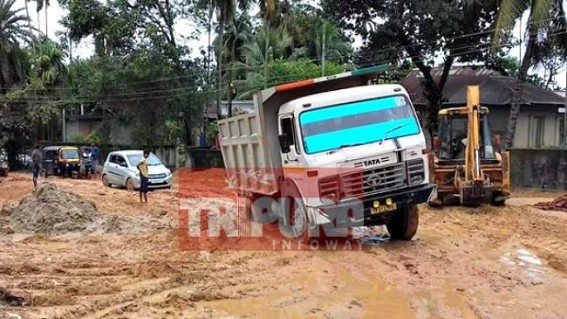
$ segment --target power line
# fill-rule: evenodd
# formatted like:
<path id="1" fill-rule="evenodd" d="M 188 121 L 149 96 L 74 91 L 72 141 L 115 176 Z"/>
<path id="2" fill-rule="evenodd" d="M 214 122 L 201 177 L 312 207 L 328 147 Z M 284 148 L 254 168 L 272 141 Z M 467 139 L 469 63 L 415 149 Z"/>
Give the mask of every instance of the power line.
<path id="1" fill-rule="evenodd" d="M 185 79 L 206 78 L 205 74 L 200 74 L 197 72 L 193 72 L 193 74 L 144 81 L 128 82 L 128 85 L 145 84 Z M 440 41 L 448 42 L 457 39 L 466 38 L 493 32 L 495 29 L 485 31 L 470 33 L 444 39 L 422 43 L 414 44 L 407 46 L 402 46 L 401 49 L 423 46 L 431 44 L 435 44 Z M 370 50 L 360 54 L 353 53 L 349 58 L 362 58 L 380 53 L 399 50 L 400 48 L 385 48 L 385 49 Z M 500 47 L 504 47 L 515 44 L 512 42 L 494 46 L 487 43 L 480 43 L 467 45 L 459 47 L 446 48 L 450 50 L 457 50 L 480 46 Z M 245 71 L 258 70 L 264 68 L 264 64 L 257 66 L 243 66 L 224 68 L 220 71 L 247 70 Z M 157 92 L 161 90 L 142 90 L 129 93 L 120 93 L 104 96 L 127 96 L 133 94 L 143 94 Z M 49 90 L 60 92 L 73 92 L 76 88 L 53 88 Z M 313 58 L 309 59 L 302 59 L 303 61 L 312 62 L 320 62 L 321 58 Z M 557 33 L 549 33 L 546 35 L 551 36 L 561 34 L 565 32 L 561 32 Z M 40 89 L 27 89 L 31 91 L 44 91 Z M 539 32 L 533 32 L 528 35 L 537 35 Z M 209 81 L 207 84 L 212 85 L 216 83 Z M 183 88 L 178 88 L 176 89 L 168 89 L 171 90 L 183 90 Z M 465 54 L 460 52 L 459 56 Z M 549 21 L 553 19 L 545 19 Z M 6 88 L 0 88 L 1 89 L 8 89 Z"/>
<path id="2" fill-rule="evenodd" d="M 200 94 L 214 92 L 221 92 L 221 90 L 194 91 L 212 84 L 208 83 L 207 85 L 200 85 L 159 90 L 138 91 L 134 92 L 101 95 L 97 98 L 93 96 L 93 100 L 76 98 L 55 99 L 51 97 L 43 96 L 30 97 L 21 100 L 13 99 L 12 100 L 4 98 L 5 101 L 18 102 L 31 102 L 35 100 L 35 102 L 56 101 L 66 101 L 66 103 L 94 103 L 103 101 L 115 97 L 125 97 L 122 99 L 113 99 L 111 103 L 117 103 L 131 101 L 143 100 L 170 97 L 168 93 L 180 93 L 183 95 Z M 481 43 L 452 48 L 454 50 L 459 49 L 476 48 L 472 50 L 450 54 L 450 56 L 459 56 L 483 51 L 491 44 L 487 43 Z M 381 64 L 399 61 L 399 57 L 388 60 L 375 60 L 365 61 L 369 64 L 372 63 Z M 276 83 L 280 80 L 293 79 L 298 79 L 297 75 L 291 75 L 286 77 L 270 78 L 271 83 Z M 264 66 L 250 67 L 244 66 L 236 68 L 229 68 L 225 70 L 236 69 L 244 69 L 253 70 L 265 67 Z M 420 53 L 415 55 L 402 57 L 402 59 L 422 58 Z M 567 33 L 567 31 L 559 32 L 547 34 L 550 36 L 563 34 Z M 154 96 L 143 96 L 136 98 L 128 98 L 135 96 L 149 94 Z M 511 43 L 504 43 L 494 47 L 498 47 L 507 46 Z M 383 51 L 385 50 L 374 50 L 367 53 Z M 229 84 L 226 82 L 222 84 L 222 86 Z M 73 88 L 69 88 L 64 90 L 73 90 Z M 316 61 L 319 59 L 314 59 L 311 61 Z M 191 92 L 183 92 L 188 90 Z M 538 34 L 534 32 L 533 35 Z M 109 101 L 104 101 L 108 103 Z"/>

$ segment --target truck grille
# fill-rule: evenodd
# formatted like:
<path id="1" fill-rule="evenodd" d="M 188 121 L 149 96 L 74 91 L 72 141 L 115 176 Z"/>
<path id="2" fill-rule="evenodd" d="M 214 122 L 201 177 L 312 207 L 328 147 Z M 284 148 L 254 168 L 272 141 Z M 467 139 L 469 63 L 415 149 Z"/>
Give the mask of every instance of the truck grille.
<path id="1" fill-rule="evenodd" d="M 422 159 L 420 159 L 416 160 L 408 161 L 407 165 L 408 167 L 408 176 L 409 184 L 411 185 L 418 184 L 422 183 L 425 178 L 425 172 L 424 163 Z"/>
<path id="2" fill-rule="evenodd" d="M 424 181 L 425 175 L 424 163 L 422 159 L 419 159 L 378 168 L 371 169 L 364 171 L 351 172 L 339 175 L 341 194 L 340 198 L 349 198 L 375 194 L 395 190 L 400 188 L 418 184 Z"/>

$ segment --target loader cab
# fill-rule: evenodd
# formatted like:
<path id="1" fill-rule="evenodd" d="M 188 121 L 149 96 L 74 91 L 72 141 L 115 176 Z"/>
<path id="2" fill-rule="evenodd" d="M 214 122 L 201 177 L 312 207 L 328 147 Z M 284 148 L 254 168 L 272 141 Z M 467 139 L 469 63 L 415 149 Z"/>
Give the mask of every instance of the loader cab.
<path id="1" fill-rule="evenodd" d="M 434 144 L 436 156 L 440 161 L 447 162 L 464 163 L 468 129 L 468 117 L 466 108 L 452 108 L 439 111 L 439 122 L 438 133 L 435 139 Z M 488 114 L 488 109 L 482 106 L 480 120 L 480 146 L 479 153 L 481 162 L 486 163 L 493 162 L 497 160 L 496 152 L 499 145 L 494 145 Z"/>

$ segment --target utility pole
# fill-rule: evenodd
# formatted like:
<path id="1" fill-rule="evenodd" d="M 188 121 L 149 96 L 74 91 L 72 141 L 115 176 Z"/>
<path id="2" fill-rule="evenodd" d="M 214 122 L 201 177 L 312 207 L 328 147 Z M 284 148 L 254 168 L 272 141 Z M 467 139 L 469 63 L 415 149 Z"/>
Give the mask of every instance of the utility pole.
<path id="1" fill-rule="evenodd" d="M 567 148 L 567 68 L 566 71 L 566 79 L 565 98 L 565 103 L 563 115 L 563 125 L 564 123 L 563 132 L 563 146 Z"/>
<path id="2" fill-rule="evenodd" d="M 63 104 L 61 111 L 62 123 L 61 121 L 62 136 L 62 140 L 63 142 L 67 142 L 66 126 L 66 114 L 65 105 Z M 73 60 L 73 56 L 72 47 L 73 43 L 70 35 L 70 31 L 68 31 L 69 51 L 69 64 L 71 64 Z M 47 23 L 46 25 L 46 33 L 47 31 Z M 81 107 L 82 109 L 82 104 Z"/>
<path id="3" fill-rule="evenodd" d="M 322 76 L 325 76 L 325 60 L 326 44 L 326 40 L 325 23 L 323 23 L 322 28 L 322 51 L 321 62 L 322 72 Z"/>

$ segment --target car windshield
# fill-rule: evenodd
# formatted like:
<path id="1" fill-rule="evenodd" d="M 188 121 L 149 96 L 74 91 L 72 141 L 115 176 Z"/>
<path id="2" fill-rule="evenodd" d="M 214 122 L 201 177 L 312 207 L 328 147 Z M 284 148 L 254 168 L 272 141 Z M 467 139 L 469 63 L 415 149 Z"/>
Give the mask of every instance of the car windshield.
<path id="1" fill-rule="evenodd" d="M 156 156 L 152 153 L 151 152 L 147 160 L 148 167 L 149 166 L 155 166 L 160 165 L 162 164 L 158 157 Z M 131 155 L 127 155 L 128 159 L 131 164 L 131 165 L 136 166 L 142 159 L 142 154 L 135 154 Z"/>
<path id="2" fill-rule="evenodd" d="M 309 154 L 327 151 L 347 146 L 372 143 L 385 139 L 390 139 L 419 133 L 420 129 L 417 119 L 408 98 L 402 95 L 398 95 L 338 105 L 307 111 L 300 114 L 299 121 L 302 133 L 305 152 Z"/>
<path id="3" fill-rule="evenodd" d="M 61 153 L 61 158 L 64 159 L 75 159 L 79 158 L 79 153 L 78 151 L 73 149 L 68 149 L 70 150 L 62 150 Z"/>

